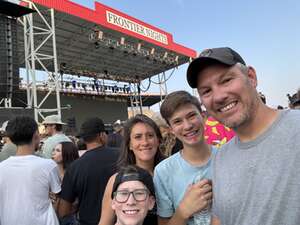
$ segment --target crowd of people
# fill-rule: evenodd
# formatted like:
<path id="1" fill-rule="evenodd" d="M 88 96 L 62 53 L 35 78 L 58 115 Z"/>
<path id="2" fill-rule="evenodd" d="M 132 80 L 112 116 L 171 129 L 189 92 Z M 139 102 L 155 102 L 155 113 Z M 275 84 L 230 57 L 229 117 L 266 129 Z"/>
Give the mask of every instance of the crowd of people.
<path id="1" fill-rule="evenodd" d="M 1 128 L 2 139 L 5 143 L 0 153 L 0 225 L 9 225 L 144 225 L 300 225 L 300 142 L 300 112 L 297 108 L 298 100 L 291 100 L 291 109 L 273 109 L 266 104 L 265 99 L 256 89 L 258 81 L 255 69 L 247 64 L 238 53 L 229 48 L 214 48 L 203 51 L 189 66 L 187 72 L 187 80 L 190 86 L 197 89 L 200 99 L 183 90 L 176 91 L 167 95 L 160 108 L 160 112 L 151 118 L 141 114 L 133 116 L 123 123 L 119 120 L 114 123 L 114 131 L 107 135 L 103 121 L 98 117 L 88 118 L 81 126 L 77 137 L 66 136 L 63 131 L 64 124 L 58 115 L 47 116 L 42 123 L 45 129 L 45 136 L 39 133 L 38 124 L 30 117 L 18 116 L 4 123 Z"/>

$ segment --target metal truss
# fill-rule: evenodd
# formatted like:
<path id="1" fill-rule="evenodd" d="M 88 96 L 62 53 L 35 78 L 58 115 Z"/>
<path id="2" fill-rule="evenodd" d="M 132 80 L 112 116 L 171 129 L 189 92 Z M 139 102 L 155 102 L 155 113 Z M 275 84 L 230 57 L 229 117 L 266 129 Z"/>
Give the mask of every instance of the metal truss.
<path id="1" fill-rule="evenodd" d="M 0 108 L 12 108 L 12 102 L 13 82 L 13 76 L 14 72 L 13 67 L 13 50 L 14 50 L 12 46 L 13 45 L 12 34 L 12 23 L 11 21 L 15 19 L 11 18 L 8 18 L 7 16 L 6 29 L 6 33 L 5 38 L 7 46 L 7 65 L 6 65 L 8 73 L 7 77 L 6 82 L 8 86 L 7 92 L 8 92 L 4 98 L 0 99 Z"/>
<path id="2" fill-rule="evenodd" d="M 19 20 L 22 24 L 24 28 L 25 65 L 26 69 L 27 95 L 27 108 L 34 108 L 34 118 L 38 123 L 41 118 L 43 121 L 45 113 L 54 112 L 60 116 L 61 116 L 60 96 L 60 83 L 61 75 L 58 71 L 58 67 L 56 47 L 55 26 L 54 9 L 41 9 L 34 3 L 28 0 L 22 0 L 28 3 L 29 8 L 36 10 L 35 15 L 30 14 L 23 17 L 23 20 Z M 37 74 L 36 67 L 40 68 L 47 73 L 49 78 L 46 82 L 48 89 L 47 95 L 41 99 L 37 99 Z M 46 102 L 51 93 L 55 92 L 56 98 L 56 108 L 52 109 L 47 109 L 43 108 L 44 103 Z M 52 47 L 51 51 L 47 52 L 42 48 L 47 45 Z M 47 69 L 48 64 L 53 65 L 52 72 Z"/>
<path id="3" fill-rule="evenodd" d="M 131 108 L 132 116 L 134 116 L 139 113 L 141 114 L 143 113 L 142 106 L 142 100 L 140 87 L 140 83 L 132 83 L 134 84 L 130 84 L 130 98 Z"/>
<path id="4" fill-rule="evenodd" d="M 0 99 L 0 108 L 12 108 L 12 103 L 11 98 L 4 98 Z"/>
<path id="5" fill-rule="evenodd" d="M 159 87 L 160 93 L 160 97 L 161 101 L 159 102 L 159 106 L 160 108 L 163 98 L 164 95 L 165 97 L 168 93 L 167 88 L 167 81 L 165 72 L 162 73 L 157 75 Z"/>

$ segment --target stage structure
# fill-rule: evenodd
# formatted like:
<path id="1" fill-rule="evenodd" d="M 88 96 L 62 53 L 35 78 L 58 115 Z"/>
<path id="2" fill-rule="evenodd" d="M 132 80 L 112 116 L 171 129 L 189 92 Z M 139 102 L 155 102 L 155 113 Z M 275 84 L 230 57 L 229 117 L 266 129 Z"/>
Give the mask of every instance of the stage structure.
<path id="1" fill-rule="evenodd" d="M 34 11 L 26 7 L 19 5 L 20 1 L 16 0 L 2 0 L 0 3 L 0 106 L 3 106 L 3 108 L 12 108 L 12 99 L 18 89 L 19 83 L 19 66 L 17 54 L 17 18 L 34 12 Z"/>
<path id="2" fill-rule="evenodd" d="M 149 87 L 153 83 L 159 84 L 161 96 L 167 94 L 166 81 L 176 68 L 196 57 L 196 52 L 174 42 L 172 35 L 160 29 L 95 1 L 95 9 L 87 8 L 68 0 L 23 0 L 22 4 L 36 11 L 36 13 L 27 15 L 19 20 L 24 32 L 19 29 L 18 34 L 18 57 L 21 67 L 26 68 L 27 108 L 33 108 L 36 121 L 42 120 L 48 112 L 54 112 L 61 115 L 61 111 L 60 94 L 65 76 L 70 75 L 81 77 L 90 77 L 102 81 L 126 82 L 130 87 L 130 100 L 132 109 L 142 107 L 141 91 L 145 91 L 141 86 L 142 81 L 149 80 Z M 46 72 L 48 76 L 46 83 L 48 93 L 40 100 L 37 96 L 37 79 L 39 75 L 39 70 Z M 56 108 L 43 108 L 48 97 L 54 94 L 56 98 Z M 158 83 L 153 80 L 154 75 L 158 75 Z"/>

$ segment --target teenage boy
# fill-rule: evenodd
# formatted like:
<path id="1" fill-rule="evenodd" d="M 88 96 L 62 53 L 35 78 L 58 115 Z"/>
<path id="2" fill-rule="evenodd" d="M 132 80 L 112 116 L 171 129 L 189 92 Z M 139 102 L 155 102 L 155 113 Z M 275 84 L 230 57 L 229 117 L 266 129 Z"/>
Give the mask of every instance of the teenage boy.
<path id="1" fill-rule="evenodd" d="M 210 146 L 206 144 L 204 137 L 204 122 L 201 113 L 201 108 L 200 103 L 197 98 L 185 91 L 177 91 L 168 95 L 161 106 L 160 113 L 169 125 L 172 133 L 183 143 L 183 149 L 162 162 L 155 168 L 154 175 L 154 180 L 157 196 L 157 210 L 159 225 L 206 225 L 210 224 L 210 215 L 209 211 L 212 197 L 212 189 L 210 179 L 210 168 L 212 151 Z"/>

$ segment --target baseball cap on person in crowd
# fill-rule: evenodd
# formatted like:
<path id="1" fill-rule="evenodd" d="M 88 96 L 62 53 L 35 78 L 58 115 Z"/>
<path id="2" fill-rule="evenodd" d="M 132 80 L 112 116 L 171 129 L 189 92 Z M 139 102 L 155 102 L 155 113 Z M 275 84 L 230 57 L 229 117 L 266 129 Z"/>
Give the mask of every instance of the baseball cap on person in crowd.
<path id="1" fill-rule="evenodd" d="M 216 63 L 216 62 L 231 66 L 235 65 L 236 63 L 240 63 L 244 65 L 246 65 L 246 64 L 242 57 L 235 51 L 228 47 L 222 47 L 218 48 L 215 48 L 207 49 L 201 52 L 200 55 L 191 62 L 187 70 L 187 80 L 190 87 L 195 88 L 197 87 L 198 73 L 202 70 L 207 66 L 212 65 L 212 63 Z"/>
<path id="2" fill-rule="evenodd" d="M 61 117 L 57 115 L 50 115 L 46 117 L 45 117 L 44 121 L 42 123 L 43 125 L 52 124 L 57 124 L 64 125 L 67 123 L 63 123 L 61 120 Z"/>
<path id="3" fill-rule="evenodd" d="M 155 191 L 154 187 L 153 180 L 152 176 L 145 170 L 139 167 L 134 165 L 130 165 L 121 169 L 119 173 L 117 175 L 114 182 L 112 192 L 111 198 L 113 199 L 114 198 L 114 194 L 117 190 L 120 184 L 121 184 L 128 181 L 139 181 L 143 183 L 149 191 L 151 195 L 155 197 Z"/>
<path id="4" fill-rule="evenodd" d="M 105 132 L 105 126 L 103 122 L 100 118 L 96 117 L 94 117 L 86 120 L 81 126 L 80 131 L 78 136 L 82 138 L 89 137 L 98 134 L 102 132 Z"/>

